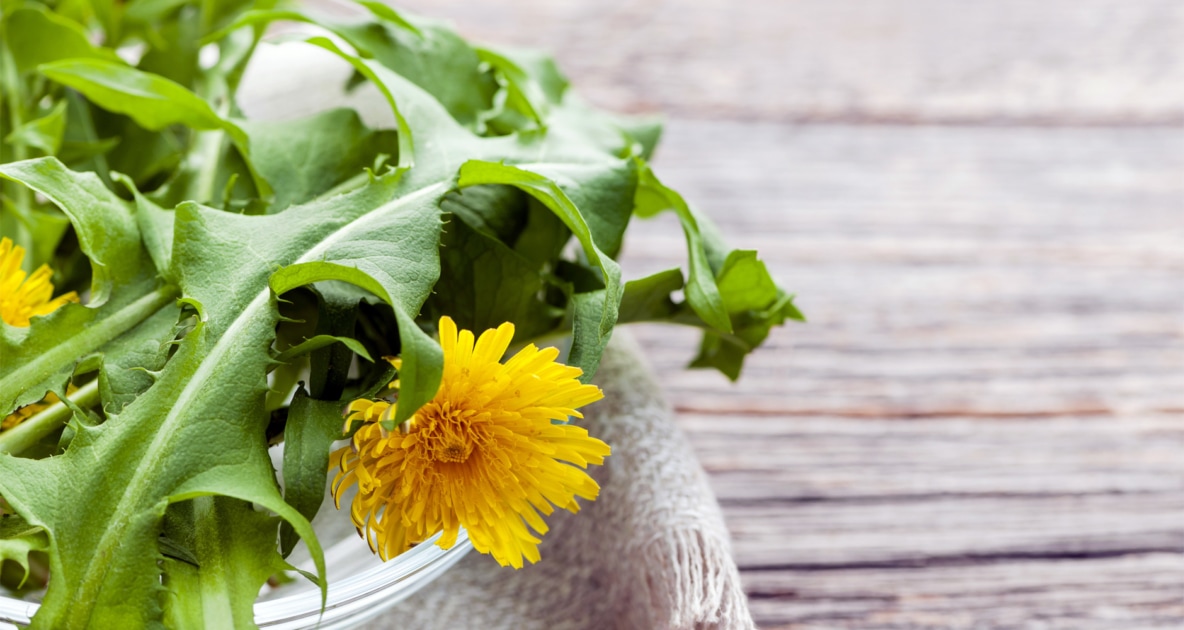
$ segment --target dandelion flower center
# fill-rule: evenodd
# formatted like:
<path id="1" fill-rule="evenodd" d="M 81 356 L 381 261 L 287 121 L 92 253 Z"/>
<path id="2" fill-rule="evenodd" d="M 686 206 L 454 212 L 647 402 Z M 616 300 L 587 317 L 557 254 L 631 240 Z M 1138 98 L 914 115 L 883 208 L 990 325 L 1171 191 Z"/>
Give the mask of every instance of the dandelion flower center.
<path id="1" fill-rule="evenodd" d="M 473 414 L 470 410 L 452 410 L 433 402 L 425 406 L 415 417 L 419 421 L 414 429 L 419 435 L 421 447 L 434 461 L 462 463 L 468 459 L 476 443 L 482 440 L 480 427 L 475 428 L 469 420 Z"/>
<path id="2" fill-rule="evenodd" d="M 608 445 L 567 422 L 569 417 L 582 417 L 576 409 L 604 397 L 599 388 L 578 382 L 581 370 L 556 362 L 558 349 L 528 346 L 504 363 L 500 361 L 514 335 L 509 322 L 476 338 L 469 330 L 458 330 L 449 317 L 440 320 L 440 340 L 444 355 L 444 373 L 437 395 L 395 431 L 383 423 L 393 417 L 394 405 L 383 401 L 355 400 L 348 408 L 347 426 L 362 421 L 350 445 L 333 453 L 333 464 L 340 469 L 332 487 L 338 508 L 345 490 L 356 485 L 358 491 L 350 506 L 351 518 L 374 550 L 385 560 L 442 531 L 438 546 L 450 549 L 464 526 L 478 551 L 492 555 L 499 563 L 517 568 L 539 559 L 538 544 L 548 528 L 542 517 L 559 507 L 575 512 L 580 508 L 575 497 L 594 500 L 600 488 L 584 470 L 588 464 L 601 464 L 610 451 Z"/>

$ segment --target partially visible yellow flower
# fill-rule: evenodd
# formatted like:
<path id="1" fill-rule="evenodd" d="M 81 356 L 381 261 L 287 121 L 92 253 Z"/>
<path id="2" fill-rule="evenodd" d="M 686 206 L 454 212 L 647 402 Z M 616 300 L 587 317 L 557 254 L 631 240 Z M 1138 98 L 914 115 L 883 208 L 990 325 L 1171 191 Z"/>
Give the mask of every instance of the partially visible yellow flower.
<path id="1" fill-rule="evenodd" d="M 6 417 L 0 423 L 0 431 L 8 430 L 20 424 L 29 418 L 46 409 L 60 400 L 54 393 L 50 392 L 46 396 L 42 401 L 23 406 L 17 409 Z"/>
<path id="2" fill-rule="evenodd" d="M 44 398 L 40 401 L 23 406 L 15 410 L 0 422 L 0 431 L 8 430 L 20 424 L 26 420 L 55 404 L 60 402 L 60 398 L 53 392 L 48 392 Z M 71 383 L 67 383 L 67 396 L 71 395 L 78 389 Z"/>
<path id="3" fill-rule="evenodd" d="M 10 238 L 0 238 L 0 319 L 12 326 L 23 327 L 29 326 L 31 317 L 49 314 L 66 303 L 79 301 L 78 295 L 72 291 L 52 299 L 54 287 L 51 282 L 53 273 L 49 265 L 43 265 L 27 277 L 21 266 L 25 252 L 24 248 L 14 245 Z"/>
<path id="4" fill-rule="evenodd" d="M 575 409 L 603 398 L 600 388 L 577 381 L 582 370 L 557 363 L 558 349 L 527 346 L 504 364 L 499 363 L 513 337 L 514 327 L 509 323 L 483 333 L 477 341 L 469 330 L 459 330 L 450 318 L 442 317 L 439 328 L 444 358 L 443 380 L 435 397 L 398 428 L 389 427 L 395 406 L 384 401 L 357 400 L 350 404 L 346 426 L 363 421 L 351 444 L 333 453 L 332 465 L 340 469 L 332 486 L 337 507 L 345 490 L 356 483 L 358 490 L 351 507 L 351 517 L 373 550 L 386 560 L 443 530 L 438 546 L 449 549 L 463 526 L 478 551 L 492 555 L 500 564 L 521 568 L 525 561 L 538 562 L 540 536 L 549 530 L 539 513 L 550 515 L 555 506 L 578 512 L 576 497 L 594 500 L 600 487 L 583 469 L 590 463 L 600 465 L 611 450 L 606 443 L 589 436 L 585 429 L 565 423 L 569 417 L 583 417 Z"/>

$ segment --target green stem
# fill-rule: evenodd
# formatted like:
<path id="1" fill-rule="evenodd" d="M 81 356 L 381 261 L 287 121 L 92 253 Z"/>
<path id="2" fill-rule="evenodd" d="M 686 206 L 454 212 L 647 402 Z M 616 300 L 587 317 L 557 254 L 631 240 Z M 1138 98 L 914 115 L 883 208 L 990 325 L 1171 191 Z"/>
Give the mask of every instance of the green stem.
<path id="1" fill-rule="evenodd" d="M 34 445 L 47 435 L 64 425 L 74 412 L 64 402 L 58 402 L 18 425 L 0 434 L 0 453 L 19 454 Z M 83 408 L 91 407 L 100 400 L 97 378 L 67 397 L 70 401 Z"/>
<path id="2" fill-rule="evenodd" d="M 191 193 L 190 198 L 200 203 L 211 204 L 214 199 L 217 176 L 223 165 L 222 155 L 226 138 L 226 132 L 220 129 L 205 131 L 194 131 L 194 138 L 190 155 L 197 170 L 197 175 Z M 229 113 L 230 105 L 229 99 L 223 98 L 217 105 L 217 115 L 222 119 Z M 216 99 L 212 88 L 205 86 L 199 92 L 208 101 Z M 203 83 L 209 83 L 208 79 Z"/>
<path id="3" fill-rule="evenodd" d="M 184 502 L 173 504 L 165 521 L 165 535 L 179 535 L 178 540 L 192 551 L 197 566 L 174 560 L 165 563 L 164 581 L 169 593 L 164 613 L 167 626 L 178 630 L 200 630 L 206 628 L 233 628 L 250 627 L 253 621 L 250 609 L 237 611 L 246 613 L 246 618 L 236 619 L 236 608 L 233 602 L 232 572 L 237 569 L 229 564 L 230 557 L 225 546 L 226 535 L 221 528 L 232 526 L 217 507 L 234 499 L 200 496 Z"/>
<path id="4" fill-rule="evenodd" d="M 225 132 L 218 130 L 195 132 L 194 148 L 192 154 L 198 167 L 198 172 L 190 198 L 200 203 L 209 204 L 214 201 L 217 176 L 222 162 L 220 158 L 225 138 Z"/>
<path id="5" fill-rule="evenodd" d="M 163 584 L 169 591 L 164 608 L 164 620 L 166 627 L 178 630 L 201 629 L 211 627 L 204 622 L 201 593 L 202 587 L 199 568 L 181 561 L 166 557 L 163 563 Z"/>
<path id="6" fill-rule="evenodd" d="M 93 122 L 88 103 L 81 95 L 73 90 L 67 90 L 67 97 L 76 110 L 81 113 L 82 124 L 81 126 L 83 135 L 87 142 L 94 143 L 98 142 L 99 138 L 94 128 Z M 99 153 L 90 159 L 95 169 L 96 174 L 101 178 L 108 189 L 115 190 L 110 174 L 110 170 L 105 153 Z"/>
<path id="7" fill-rule="evenodd" d="M 6 47 L 0 46 L 0 63 L 3 67 L 3 85 L 9 112 L 10 127 L 14 131 L 23 125 L 21 89 L 21 81 L 16 69 L 15 61 Z M 31 191 L 23 185 L 16 184 L 15 206 L 21 211 L 27 211 L 32 205 Z M 28 158 L 27 146 L 19 138 L 10 144 L 12 151 L 13 161 L 20 161 Z"/>
<path id="8" fill-rule="evenodd" d="M 200 5 L 200 34 L 203 36 L 212 32 L 213 26 L 213 19 L 215 14 L 216 4 L 213 0 L 201 0 Z"/>
<path id="9" fill-rule="evenodd" d="M 234 610 L 231 599 L 228 575 L 234 568 L 226 565 L 227 558 L 222 547 L 224 537 L 218 529 L 222 521 L 214 506 L 219 499 L 211 496 L 193 498 L 194 512 L 195 552 L 201 565 L 199 573 L 203 623 L 205 628 L 224 628 L 243 627 L 243 622 L 252 623 L 253 619 L 235 619 Z M 225 498 L 221 501 L 231 501 Z"/>
<path id="10" fill-rule="evenodd" d="M 227 133 L 221 129 L 204 131 L 194 131 L 192 147 L 190 155 L 197 170 L 197 174 L 190 198 L 200 203 L 210 204 L 214 199 L 217 176 L 223 165 L 222 155 Z M 230 114 L 232 103 L 224 82 L 211 71 L 198 78 L 197 94 L 214 106 L 217 116 L 223 120 Z M 206 33 L 210 31 L 215 5 L 211 0 L 201 0 L 201 33 Z"/>

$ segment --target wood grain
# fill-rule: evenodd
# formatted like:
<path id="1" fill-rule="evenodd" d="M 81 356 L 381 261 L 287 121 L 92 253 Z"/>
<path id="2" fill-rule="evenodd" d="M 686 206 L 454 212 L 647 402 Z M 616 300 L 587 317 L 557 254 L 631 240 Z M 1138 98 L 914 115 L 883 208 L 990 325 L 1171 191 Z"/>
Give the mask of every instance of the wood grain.
<path id="1" fill-rule="evenodd" d="M 747 573 L 752 611 L 765 622 L 762 627 L 783 627 L 804 630 L 827 630 L 837 628 L 975 629 L 988 628 L 1033 628 L 1064 630 L 1090 630 L 1179 628 L 1184 609 L 1178 585 L 1184 562 L 1177 553 L 1112 558 L 1022 561 L 987 565 L 904 568 L 888 571 L 877 569 L 856 569 L 832 572 L 755 571 Z"/>
<path id="2" fill-rule="evenodd" d="M 735 245 L 758 248 L 776 276 L 795 292 L 812 323 L 777 330 L 734 386 L 715 373 L 681 370 L 695 343 L 695 332 L 648 325 L 635 328 L 700 456 L 725 511 L 754 613 L 763 628 L 1176 628 L 1184 626 L 1184 177 L 1184 130 L 1133 128 L 1014 128 L 757 124 L 675 120 L 657 161 L 658 174 L 712 214 Z M 624 269 L 635 276 L 668 267 L 683 255 L 677 231 L 634 229 L 627 244 Z"/>
<path id="3" fill-rule="evenodd" d="M 935 0 L 795 0 L 737 2 L 729 0 L 578 1 L 574 0 L 398 0 L 395 5 L 453 20 L 463 32 L 483 41 L 551 50 L 591 101 L 622 111 L 659 111 L 679 116 L 790 121 L 969 122 L 1067 124 L 1101 124 L 1132 121 L 1180 124 L 1184 119 L 1184 6 L 1175 0 L 998 0 L 983 3 Z"/>

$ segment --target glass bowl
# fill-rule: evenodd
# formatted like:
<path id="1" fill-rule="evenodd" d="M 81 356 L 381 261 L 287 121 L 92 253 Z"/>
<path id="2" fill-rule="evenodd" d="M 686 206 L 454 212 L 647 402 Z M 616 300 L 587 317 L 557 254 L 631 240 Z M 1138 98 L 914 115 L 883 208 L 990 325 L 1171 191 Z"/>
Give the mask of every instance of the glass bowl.
<path id="1" fill-rule="evenodd" d="M 324 548 L 329 587 L 326 604 L 322 615 L 319 588 L 299 575 L 290 582 L 275 587 L 265 586 L 255 604 L 255 621 L 259 627 L 274 630 L 320 629 L 324 630 L 352 628 L 380 614 L 438 577 L 463 557 L 472 547 L 466 532 L 462 531 L 452 549 L 444 550 L 435 545 L 438 535 L 384 563 L 369 548 L 357 533 L 346 510 L 336 511 L 329 499 L 312 523 Z M 41 593 L 30 593 L 26 599 L 17 599 L 0 588 L 0 630 L 8 630 L 27 625 L 38 609 Z M 303 570 L 315 570 L 304 545 L 300 543 L 288 559 L 291 564 Z M 351 497 L 345 495 L 341 504 L 346 505 Z"/>

